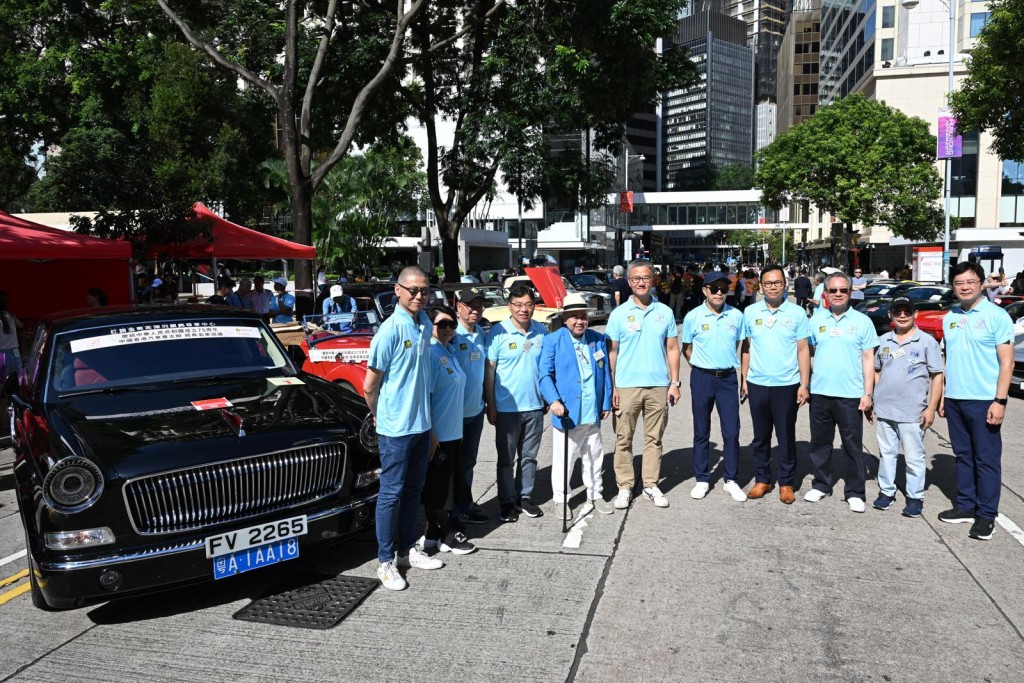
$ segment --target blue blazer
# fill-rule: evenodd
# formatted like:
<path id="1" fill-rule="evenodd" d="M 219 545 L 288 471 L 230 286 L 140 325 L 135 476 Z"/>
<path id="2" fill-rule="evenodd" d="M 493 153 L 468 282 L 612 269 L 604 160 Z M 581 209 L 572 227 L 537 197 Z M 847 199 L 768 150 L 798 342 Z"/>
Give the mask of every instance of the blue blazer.
<path id="1" fill-rule="evenodd" d="M 560 400 L 568 411 L 568 428 L 576 428 L 581 417 L 581 403 L 582 395 L 581 378 L 571 335 L 568 329 L 564 327 L 546 337 L 540 360 L 540 391 L 548 405 Z M 596 383 L 595 393 L 597 398 L 600 423 L 600 413 L 611 409 L 612 386 L 605 335 L 588 328 L 583 335 L 594 372 L 591 379 Z M 552 414 L 552 425 L 560 429 L 567 428 L 562 419 Z"/>

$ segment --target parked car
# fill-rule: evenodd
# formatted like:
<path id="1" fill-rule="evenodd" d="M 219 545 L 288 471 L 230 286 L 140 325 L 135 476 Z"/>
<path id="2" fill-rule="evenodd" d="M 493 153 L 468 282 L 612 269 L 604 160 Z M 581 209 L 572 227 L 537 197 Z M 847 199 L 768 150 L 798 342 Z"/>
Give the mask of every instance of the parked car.
<path id="1" fill-rule="evenodd" d="M 605 292 L 579 292 L 566 277 L 560 275 L 563 286 L 567 293 L 578 293 L 582 295 L 588 306 L 588 317 L 591 324 L 600 324 L 606 322 L 612 308 L 611 295 Z M 553 313 L 557 313 L 560 309 L 551 301 L 546 300 L 539 287 L 533 282 L 529 276 L 514 276 L 506 279 L 504 283 L 506 290 L 517 282 L 527 282 L 535 291 L 539 300 Z"/>
<path id="2" fill-rule="evenodd" d="M 1024 329 L 1020 326 L 1016 327 L 1017 332 L 1014 342 L 1014 367 L 1010 387 L 1010 393 L 1019 396 L 1024 394 Z"/>
<path id="3" fill-rule="evenodd" d="M 252 312 L 209 306 L 169 306 L 157 308 L 108 308 L 62 314 L 40 323 L 23 370 L 4 385 L 11 399 L 16 498 L 25 532 L 32 602 L 41 609 L 66 609 L 235 575 L 295 558 L 326 542 L 372 527 L 380 472 L 376 433 L 366 404 L 351 392 L 295 367 L 296 349 L 286 350 L 263 321 Z"/>
<path id="4" fill-rule="evenodd" d="M 951 287 L 939 285 L 910 287 L 899 294 L 910 299 L 918 312 L 930 310 L 946 310 L 958 301 Z M 890 329 L 889 308 L 893 298 L 875 299 L 866 304 L 859 304 L 856 308 L 867 315 L 872 321 L 879 336 Z"/>
<path id="5" fill-rule="evenodd" d="M 377 283 L 368 283 L 348 284 L 344 285 L 344 294 L 354 298 L 356 302 L 358 310 L 375 311 L 382 322 L 393 313 L 397 303 L 397 298 L 395 294 L 395 284 L 388 282 L 379 282 Z M 430 288 L 430 295 L 426 303 L 425 308 L 435 305 L 447 305 L 447 297 L 440 287 L 433 284 Z"/>
<path id="6" fill-rule="evenodd" d="M 891 299 L 902 295 L 902 293 L 911 288 L 919 286 L 920 283 L 908 281 L 880 280 L 868 285 L 864 291 L 865 295 L 863 301 L 857 303 L 857 307 L 865 306 L 878 299 Z"/>
<path id="7" fill-rule="evenodd" d="M 916 324 L 918 328 L 934 337 L 936 340 L 941 341 L 943 337 L 943 321 L 949 309 L 937 311 L 925 311 L 918 314 Z M 996 305 L 1001 305 L 1011 317 L 1011 319 L 1015 322 L 1024 316 L 1024 301 L 1002 301 Z"/>
<path id="8" fill-rule="evenodd" d="M 339 385 L 352 393 L 364 396 L 363 388 L 372 338 L 378 329 L 380 322 L 375 311 L 356 311 L 358 312 L 323 316 L 306 316 L 304 320 L 305 335 L 299 346 L 303 353 L 302 370 Z"/>

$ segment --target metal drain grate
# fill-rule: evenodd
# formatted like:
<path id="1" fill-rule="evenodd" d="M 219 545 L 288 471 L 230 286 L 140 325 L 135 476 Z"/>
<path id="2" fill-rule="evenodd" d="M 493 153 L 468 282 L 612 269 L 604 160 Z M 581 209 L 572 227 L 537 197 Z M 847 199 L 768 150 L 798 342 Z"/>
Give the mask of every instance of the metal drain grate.
<path id="1" fill-rule="evenodd" d="M 339 576 L 325 579 L 321 576 L 306 575 L 305 577 L 294 577 L 277 587 L 274 593 L 254 601 L 234 614 L 232 618 L 254 622 L 313 629 L 328 629 L 334 627 L 359 605 L 362 600 L 381 584 L 378 580 L 361 577 Z"/>

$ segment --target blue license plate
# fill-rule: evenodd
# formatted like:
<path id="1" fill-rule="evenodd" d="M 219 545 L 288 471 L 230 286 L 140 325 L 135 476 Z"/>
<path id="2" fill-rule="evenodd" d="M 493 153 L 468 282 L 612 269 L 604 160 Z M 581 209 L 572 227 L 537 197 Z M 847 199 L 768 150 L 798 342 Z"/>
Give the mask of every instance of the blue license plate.
<path id="1" fill-rule="evenodd" d="M 297 538 L 290 538 L 221 556 L 214 559 L 214 579 L 220 579 L 299 557 L 299 542 Z"/>

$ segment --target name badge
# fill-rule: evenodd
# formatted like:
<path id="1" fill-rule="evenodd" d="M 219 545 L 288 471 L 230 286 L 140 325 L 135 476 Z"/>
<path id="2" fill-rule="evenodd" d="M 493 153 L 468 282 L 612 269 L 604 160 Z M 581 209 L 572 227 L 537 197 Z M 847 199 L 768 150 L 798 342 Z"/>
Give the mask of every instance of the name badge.
<path id="1" fill-rule="evenodd" d="M 839 337 L 843 335 L 843 330 L 837 327 L 831 329 L 830 334 L 831 337 Z"/>
<path id="2" fill-rule="evenodd" d="M 777 318 L 773 317 L 769 317 L 764 324 L 764 326 L 770 329 L 776 324 Z"/>
<path id="3" fill-rule="evenodd" d="M 530 351 L 533 345 L 532 341 L 528 341 L 524 343 L 523 348 L 524 353 L 526 353 Z"/>
<path id="4" fill-rule="evenodd" d="M 640 323 L 636 322 L 632 322 L 627 325 L 627 330 L 631 332 L 635 332 L 640 331 L 641 327 Z"/>
<path id="5" fill-rule="evenodd" d="M 478 352 L 471 352 L 470 356 L 470 360 L 472 361 L 476 361 L 480 360 L 481 354 Z"/>
<path id="6" fill-rule="evenodd" d="M 598 350 L 593 353 L 594 360 L 596 361 L 600 361 L 605 358 L 605 354 L 603 350 Z"/>
<path id="7" fill-rule="evenodd" d="M 892 357 L 895 358 L 901 358 L 905 356 L 906 352 L 901 348 L 898 349 L 892 352 Z"/>

